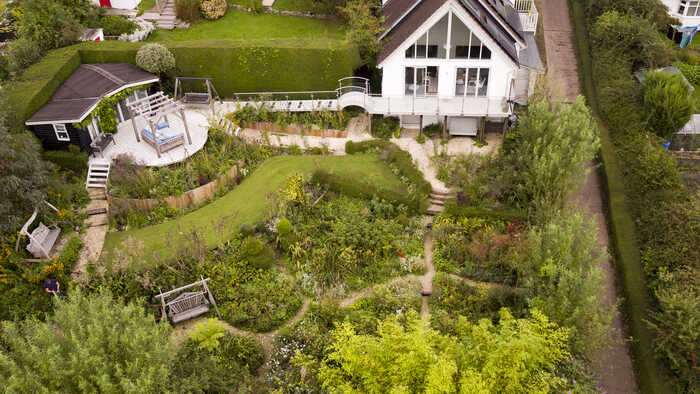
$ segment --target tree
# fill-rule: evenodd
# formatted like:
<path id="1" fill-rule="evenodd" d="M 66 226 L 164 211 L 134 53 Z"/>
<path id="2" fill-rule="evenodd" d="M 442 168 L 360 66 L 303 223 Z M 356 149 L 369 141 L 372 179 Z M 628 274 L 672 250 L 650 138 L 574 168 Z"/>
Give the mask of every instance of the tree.
<path id="1" fill-rule="evenodd" d="M 18 36 L 35 42 L 40 46 L 42 50 L 48 50 L 64 46 L 72 43 L 78 40 L 84 26 L 81 21 L 76 15 L 79 12 L 65 6 L 61 1 L 49 0 L 23 0 L 22 5 L 23 11 L 18 20 Z"/>
<path id="2" fill-rule="evenodd" d="M 382 27 L 383 17 L 376 16 L 380 7 L 376 0 L 348 0 L 345 6 L 339 8 L 339 12 L 346 21 L 347 27 L 346 39 L 350 42 L 355 43 L 358 47 L 363 60 L 368 63 L 372 61 L 381 48 L 381 45 L 377 38 L 385 29 Z"/>
<path id="3" fill-rule="evenodd" d="M 596 243 L 597 233 L 594 222 L 584 219 L 580 212 L 568 215 L 558 215 L 546 224 L 533 228 L 528 236 L 528 242 L 530 246 L 530 278 L 526 286 L 532 289 L 535 297 L 531 302 L 533 307 L 542 311 L 551 319 L 559 325 L 570 329 L 569 339 L 573 350 L 578 353 L 588 353 L 605 345 L 610 337 L 611 321 L 614 311 L 613 306 L 601 306 L 601 296 L 604 292 L 604 279 L 599 265 L 606 256 Z"/>
<path id="4" fill-rule="evenodd" d="M 690 88 L 680 75 L 672 75 L 665 72 L 648 72 L 643 83 L 644 97 L 644 108 L 647 115 L 647 124 L 651 131 L 663 138 L 667 139 L 673 134 L 679 131 L 690 119 L 694 111 L 694 100 L 691 94 Z"/>
<path id="5" fill-rule="evenodd" d="M 41 207 L 42 202 L 45 198 L 52 168 L 51 164 L 42 160 L 40 154 L 41 148 L 36 138 L 27 132 L 12 134 L 8 133 L 5 127 L 0 120 L 0 180 L 0 218 L 0 235 L 18 231 L 29 213 L 36 207 Z"/>
<path id="6" fill-rule="evenodd" d="M 562 206 L 571 192 L 587 173 L 586 166 L 594 157 L 599 148 L 599 140 L 596 133 L 596 124 L 582 97 L 580 95 L 571 106 L 564 106 L 543 100 L 529 105 L 526 114 L 518 121 L 515 133 L 510 136 L 502 151 L 500 159 L 506 170 L 509 197 L 517 204 L 530 209 L 539 216 L 546 216 Z"/>
<path id="7" fill-rule="evenodd" d="M 174 350 L 170 340 L 170 327 L 166 322 L 156 323 L 152 317 L 145 315 L 142 306 L 134 303 L 124 304 L 106 291 L 89 297 L 79 291 L 74 291 L 67 300 L 57 299 L 55 313 L 44 322 L 34 319 L 18 322 L 5 322 L 0 329 L 0 389 L 6 392 L 166 392 L 170 380 L 170 360 Z"/>
<path id="8" fill-rule="evenodd" d="M 379 323 L 377 336 L 357 334 L 351 323 L 345 322 L 334 331 L 331 351 L 321 365 L 319 376 L 324 388 L 334 392 L 476 393 L 517 392 L 542 392 L 553 386 L 560 387 L 565 383 L 551 374 L 554 366 L 568 354 L 566 349 L 567 331 L 557 327 L 541 313 L 533 309 L 531 319 L 516 319 L 505 309 L 500 312 L 500 323 L 496 327 L 490 320 L 484 319 L 475 324 L 469 323 L 466 318 L 460 316 L 457 339 L 442 335 L 427 327 L 427 323 L 412 312 L 407 316 L 405 328 L 395 316 Z"/>

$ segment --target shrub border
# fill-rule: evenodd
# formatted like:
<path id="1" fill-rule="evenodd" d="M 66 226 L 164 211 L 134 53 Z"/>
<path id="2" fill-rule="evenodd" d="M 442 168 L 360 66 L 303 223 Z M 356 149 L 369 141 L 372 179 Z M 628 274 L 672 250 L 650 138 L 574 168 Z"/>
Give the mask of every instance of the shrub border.
<path id="1" fill-rule="evenodd" d="M 600 158 L 602 162 L 603 187 L 605 196 L 611 244 L 614 253 L 616 270 L 620 276 L 625 298 L 623 303 L 626 313 L 628 330 L 634 339 L 630 343 L 639 391 L 643 393 L 672 393 L 669 377 L 663 364 L 654 357 L 653 336 L 645 322 L 650 305 L 646 279 L 642 268 L 639 247 L 637 242 L 636 227 L 627 200 L 623 176 L 619 166 L 609 131 L 601 119 L 595 86 L 593 82 L 591 56 L 583 4 L 575 0 L 568 0 L 572 24 L 574 28 L 574 37 L 579 69 L 579 77 L 584 94 L 597 119 L 601 142 Z"/>

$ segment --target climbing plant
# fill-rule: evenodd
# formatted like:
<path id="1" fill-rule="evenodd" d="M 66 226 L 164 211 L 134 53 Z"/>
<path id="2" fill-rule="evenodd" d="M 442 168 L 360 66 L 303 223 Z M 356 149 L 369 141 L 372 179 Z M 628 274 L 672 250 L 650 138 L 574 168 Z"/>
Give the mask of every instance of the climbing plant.
<path id="1" fill-rule="evenodd" d="M 111 96 L 106 96 L 102 98 L 97 106 L 82 122 L 74 124 L 74 127 L 85 130 L 94 118 L 97 118 L 100 129 L 107 134 L 111 134 L 117 131 L 118 124 L 116 107 L 120 101 L 124 100 L 135 91 L 140 90 L 147 90 L 152 85 L 151 84 L 128 88 Z"/>

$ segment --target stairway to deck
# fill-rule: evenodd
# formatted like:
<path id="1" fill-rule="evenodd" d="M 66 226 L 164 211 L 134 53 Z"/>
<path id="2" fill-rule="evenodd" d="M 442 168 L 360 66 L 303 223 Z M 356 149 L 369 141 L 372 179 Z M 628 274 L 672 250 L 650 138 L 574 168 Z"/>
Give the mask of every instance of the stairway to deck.
<path id="1" fill-rule="evenodd" d="M 88 173 L 86 180 L 86 188 L 99 188 L 106 189 L 106 184 L 108 179 L 111 166 L 110 161 L 101 161 L 95 160 L 89 163 Z"/>

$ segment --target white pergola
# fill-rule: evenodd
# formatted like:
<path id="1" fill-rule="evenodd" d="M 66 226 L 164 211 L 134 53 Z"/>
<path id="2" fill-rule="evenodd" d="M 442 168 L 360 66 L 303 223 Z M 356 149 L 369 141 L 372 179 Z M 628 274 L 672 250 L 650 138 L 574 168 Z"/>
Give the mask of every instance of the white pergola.
<path id="1" fill-rule="evenodd" d="M 174 115 L 180 118 L 183 122 L 189 146 L 192 142 L 187 121 L 185 115 L 184 106 L 180 104 L 168 97 L 162 92 L 158 92 L 148 96 L 131 102 L 127 104 L 131 119 L 133 128 L 137 142 L 141 142 L 141 137 L 136 122 L 136 117 L 141 117 L 147 122 L 152 138 L 144 134 L 144 140 L 155 148 L 160 159 L 162 153 L 184 144 L 184 138 L 181 133 L 173 135 L 169 128 L 158 128 L 162 121 L 168 122 L 168 115 Z M 165 129 L 172 134 L 166 141 L 161 142 L 158 137 L 158 132 Z"/>

